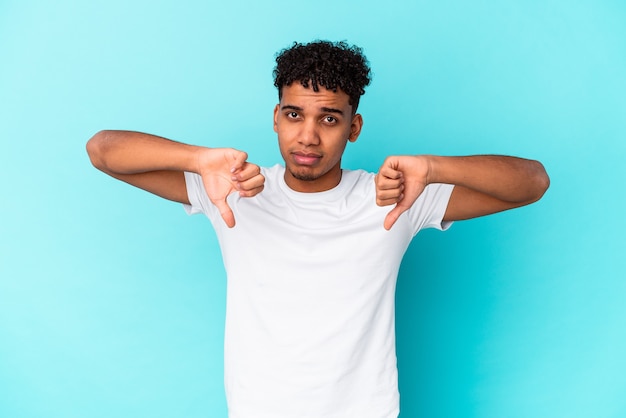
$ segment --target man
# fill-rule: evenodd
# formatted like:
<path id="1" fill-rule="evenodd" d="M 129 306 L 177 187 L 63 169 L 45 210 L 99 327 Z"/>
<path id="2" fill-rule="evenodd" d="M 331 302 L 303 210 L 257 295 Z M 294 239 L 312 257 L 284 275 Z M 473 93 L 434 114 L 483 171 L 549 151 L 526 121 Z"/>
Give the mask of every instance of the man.
<path id="1" fill-rule="evenodd" d="M 370 69 L 360 49 L 343 43 L 315 42 L 294 45 L 278 54 L 274 76 L 280 99 L 274 110 L 274 126 L 284 164 L 265 169 L 247 161 L 247 153 L 229 148 L 216 149 L 187 145 L 140 132 L 100 131 L 86 145 L 93 164 L 105 173 L 170 200 L 183 203 L 188 213 L 204 213 L 212 222 L 218 236 L 227 272 L 227 304 L 225 342 L 225 383 L 230 418 L 314 417 L 319 418 L 396 418 L 399 411 L 394 325 L 394 292 L 399 264 L 412 238 L 422 228 L 446 229 L 452 221 L 477 217 L 529 204 L 541 198 L 550 183 L 542 165 L 536 161 L 500 156 L 445 157 L 429 156 L 389 156 L 376 174 L 341 169 L 341 158 L 347 143 L 357 141 L 364 121 L 357 111 L 359 100 L 370 80 Z"/>

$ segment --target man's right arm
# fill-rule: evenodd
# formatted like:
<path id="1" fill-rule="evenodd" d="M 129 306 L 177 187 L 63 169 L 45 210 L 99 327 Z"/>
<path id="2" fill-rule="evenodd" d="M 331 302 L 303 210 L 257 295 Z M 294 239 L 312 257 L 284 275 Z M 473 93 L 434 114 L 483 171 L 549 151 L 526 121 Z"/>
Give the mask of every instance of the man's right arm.
<path id="1" fill-rule="evenodd" d="M 100 170 L 113 177 L 167 199 L 189 204 L 184 176 L 185 171 L 200 174 L 210 199 L 218 208 L 227 225 L 231 227 L 235 224 L 233 214 L 226 202 L 226 197 L 235 190 L 245 197 L 251 197 L 259 193 L 263 188 L 264 179 L 258 166 L 247 162 L 247 156 L 245 152 L 229 148 L 209 148 L 184 144 L 149 134 L 126 131 L 100 131 L 87 142 L 87 151 L 93 165 Z"/>

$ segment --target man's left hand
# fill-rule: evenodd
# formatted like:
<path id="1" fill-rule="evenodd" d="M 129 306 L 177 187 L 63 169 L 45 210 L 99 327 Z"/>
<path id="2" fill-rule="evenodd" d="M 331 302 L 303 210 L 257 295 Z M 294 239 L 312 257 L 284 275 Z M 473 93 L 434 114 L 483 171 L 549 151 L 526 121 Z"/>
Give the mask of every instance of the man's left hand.
<path id="1" fill-rule="evenodd" d="M 429 164 L 426 156 L 389 156 L 384 162 L 380 168 L 375 180 L 376 188 L 376 202 L 378 206 L 396 205 L 387 215 L 384 222 L 385 229 L 389 230 L 399 217 L 399 216 L 410 208 L 422 192 L 428 183 Z"/>

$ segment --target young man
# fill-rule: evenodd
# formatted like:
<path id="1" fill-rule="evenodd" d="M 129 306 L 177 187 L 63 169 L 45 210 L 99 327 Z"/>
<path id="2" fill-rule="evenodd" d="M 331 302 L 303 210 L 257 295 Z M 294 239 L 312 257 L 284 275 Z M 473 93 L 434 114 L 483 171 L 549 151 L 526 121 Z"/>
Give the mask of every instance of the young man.
<path id="1" fill-rule="evenodd" d="M 316 42 L 305 45 L 296 44 L 280 53 L 274 75 L 280 99 L 274 110 L 274 127 L 285 166 L 262 168 L 247 161 L 247 153 L 230 148 L 216 149 L 188 145 L 137 132 L 104 131 L 96 134 L 86 145 L 93 164 L 107 174 L 158 195 L 184 204 L 189 213 L 203 213 L 211 220 L 219 240 L 227 273 L 227 305 L 225 343 L 225 383 L 230 418 L 347 418 L 392 418 L 399 413 L 394 325 L 394 297 L 397 274 L 404 252 L 419 229 L 432 227 L 446 230 L 451 221 L 472 218 L 525 205 L 540 199 L 550 183 L 541 163 L 535 161 L 501 156 L 444 157 L 428 156 L 389 156 L 376 174 L 341 169 L 341 158 L 347 142 L 357 140 L 364 120 L 356 111 L 359 100 L 370 80 L 370 69 L 359 48 L 340 43 Z"/>

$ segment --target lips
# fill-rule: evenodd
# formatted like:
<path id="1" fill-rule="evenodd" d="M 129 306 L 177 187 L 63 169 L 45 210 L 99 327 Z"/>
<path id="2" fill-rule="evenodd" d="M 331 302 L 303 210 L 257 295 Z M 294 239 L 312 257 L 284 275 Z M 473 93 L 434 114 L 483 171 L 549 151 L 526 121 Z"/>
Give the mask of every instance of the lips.
<path id="1" fill-rule="evenodd" d="M 295 162 L 300 165 L 305 165 L 310 166 L 315 164 L 321 159 L 321 155 L 313 153 L 297 152 L 293 152 L 292 155 Z"/>

